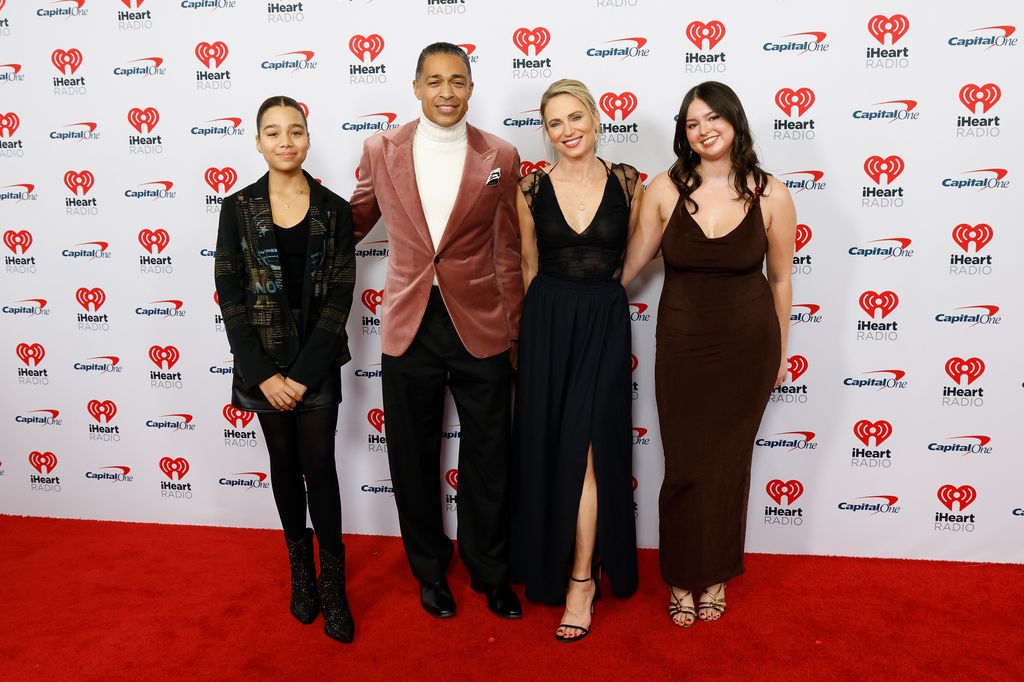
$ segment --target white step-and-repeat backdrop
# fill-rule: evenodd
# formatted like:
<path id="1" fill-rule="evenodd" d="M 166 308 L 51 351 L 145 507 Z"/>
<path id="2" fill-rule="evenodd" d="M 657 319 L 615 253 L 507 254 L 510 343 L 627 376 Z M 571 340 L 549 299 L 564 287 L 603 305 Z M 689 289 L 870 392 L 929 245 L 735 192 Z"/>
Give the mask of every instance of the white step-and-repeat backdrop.
<path id="1" fill-rule="evenodd" d="M 419 49 L 438 39 L 461 44 L 470 55 L 476 84 L 469 119 L 519 146 L 525 170 L 553 161 L 536 113 L 540 94 L 557 77 L 577 77 L 589 85 L 603 108 L 602 157 L 634 164 L 650 176 L 670 166 L 674 118 L 685 89 L 708 78 L 730 83 L 745 103 L 764 165 L 790 186 L 798 211 L 788 382 L 773 394 L 755 448 L 747 530 L 750 551 L 1024 562 L 1022 287 L 1024 256 L 1018 174 L 1024 170 L 1021 82 L 1023 9 L 1019 2 L 723 3 L 703 9 L 665 0 L 572 0 L 545 7 L 474 0 L 342 0 L 286 3 L 215 0 L 0 0 L 0 228 L 3 257 L 0 338 L 0 513 L 176 523 L 277 527 L 263 439 L 254 416 L 228 408 L 231 362 L 213 292 L 213 249 L 221 200 L 265 171 L 253 143 L 255 109 L 267 95 L 290 94 L 308 107 L 313 146 L 306 168 L 343 196 L 350 194 L 363 139 L 418 115 L 410 84 Z M 380 224 L 358 249 L 358 284 L 349 327 L 354 360 L 344 368 L 344 400 L 337 439 L 346 532 L 397 534 L 380 394 L 379 311 L 388 251 L 387 232 Z M 630 291 L 635 357 L 633 414 L 637 528 L 641 546 L 657 544 L 657 498 L 663 467 L 653 387 L 654 334 L 661 277 L 657 262 Z M 457 502 L 458 415 L 449 408 L 440 492 L 452 530 Z M 702 386 L 677 387 L 700 403 Z"/>

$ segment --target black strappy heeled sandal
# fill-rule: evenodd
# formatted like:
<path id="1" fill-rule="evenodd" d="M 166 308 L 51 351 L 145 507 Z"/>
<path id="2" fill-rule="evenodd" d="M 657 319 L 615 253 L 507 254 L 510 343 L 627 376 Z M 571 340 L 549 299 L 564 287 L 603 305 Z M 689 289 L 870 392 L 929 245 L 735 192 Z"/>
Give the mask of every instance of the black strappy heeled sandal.
<path id="1" fill-rule="evenodd" d="M 589 634 L 589 628 L 573 624 L 564 623 L 560 623 L 556 630 L 555 636 L 557 641 L 562 642 L 574 642 L 582 639 Z M 592 615 L 594 611 L 594 602 L 597 597 L 597 583 L 592 576 L 585 579 L 578 579 L 570 575 L 570 580 L 577 583 L 594 582 L 595 588 L 595 595 L 591 602 L 590 609 Z M 581 634 L 570 636 L 557 634 L 557 629 L 566 629 L 570 629 Z M 569 610 L 567 605 L 566 610 Z"/>

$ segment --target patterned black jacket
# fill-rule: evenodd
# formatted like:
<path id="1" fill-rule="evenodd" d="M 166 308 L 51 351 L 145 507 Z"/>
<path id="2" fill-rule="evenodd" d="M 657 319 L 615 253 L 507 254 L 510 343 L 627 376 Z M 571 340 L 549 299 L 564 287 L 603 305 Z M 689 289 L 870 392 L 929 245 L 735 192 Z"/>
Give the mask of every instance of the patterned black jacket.
<path id="1" fill-rule="evenodd" d="M 295 320 L 282 287 L 279 258 L 269 198 L 269 174 L 224 199 L 221 209 L 215 260 L 215 286 L 237 374 L 247 389 L 280 372 L 315 390 L 328 372 L 351 360 L 346 329 L 355 280 L 355 262 L 352 218 L 349 203 L 304 173 L 310 186 L 309 239 L 302 297 L 302 321 Z M 310 330 L 305 344 L 300 344 L 297 321 Z"/>

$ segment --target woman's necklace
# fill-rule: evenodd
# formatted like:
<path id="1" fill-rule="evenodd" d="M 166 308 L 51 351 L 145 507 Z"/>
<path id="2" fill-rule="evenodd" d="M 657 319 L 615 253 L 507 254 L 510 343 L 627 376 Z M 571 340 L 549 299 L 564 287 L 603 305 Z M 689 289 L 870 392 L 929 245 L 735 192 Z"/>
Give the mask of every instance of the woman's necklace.
<path id="1" fill-rule="evenodd" d="M 290 209 L 290 203 L 292 203 L 301 196 L 306 193 L 306 189 L 300 189 L 292 198 L 287 201 L 284 200 L 283 195 L 281 199 L 283 205 L 285 209 Z"/>
<path id="2" fill-rule="evenodd" d="M 585 204 L 575 186 L 575 181 L 571 180 L 567 175 L 565 179 L 577 200 L 577 209 L 579 213 L 584 214 L 586 210 Z M 590 176 L 588 175 L 584 180 L 583 186 L 584 194 L 585 195 L 590 183 Z"/>

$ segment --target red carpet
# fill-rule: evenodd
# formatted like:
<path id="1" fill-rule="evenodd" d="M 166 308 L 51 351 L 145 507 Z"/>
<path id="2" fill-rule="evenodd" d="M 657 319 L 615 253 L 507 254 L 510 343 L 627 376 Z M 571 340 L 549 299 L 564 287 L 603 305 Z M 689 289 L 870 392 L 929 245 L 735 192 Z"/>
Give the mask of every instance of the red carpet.
<path id="1" fill-rule="evenodd" d="M 449 577 L 460 610 L 456 618 L 440 622 L 422 612 L 398 539 L 348 535 L 349 594 L 357 624 L 356 642 L 346 646 L 324 637 L 321 620 L 305 627 L 289 616 L 286 552 L 279 532 L 251 530 L 81 521 L 0 516 L 0 680 L 217 679 L 690 679 L 1020 679 L 1024 674 L 1024 566 L 749 554 L 746 574 L 729 584 L 729 610 L 721 621 L 684 630 L 670 624 L 655 551 L 641 551 L 641 591 L 626 602 L 607 597 L 598 602 L 592 634 L 582 642 L 566 645 L 552 639 L 562 610 L 525 604 L 524 620 L 511 622 L 495 619 L 469 587 L 466 569 L 456 563 Z"/>

